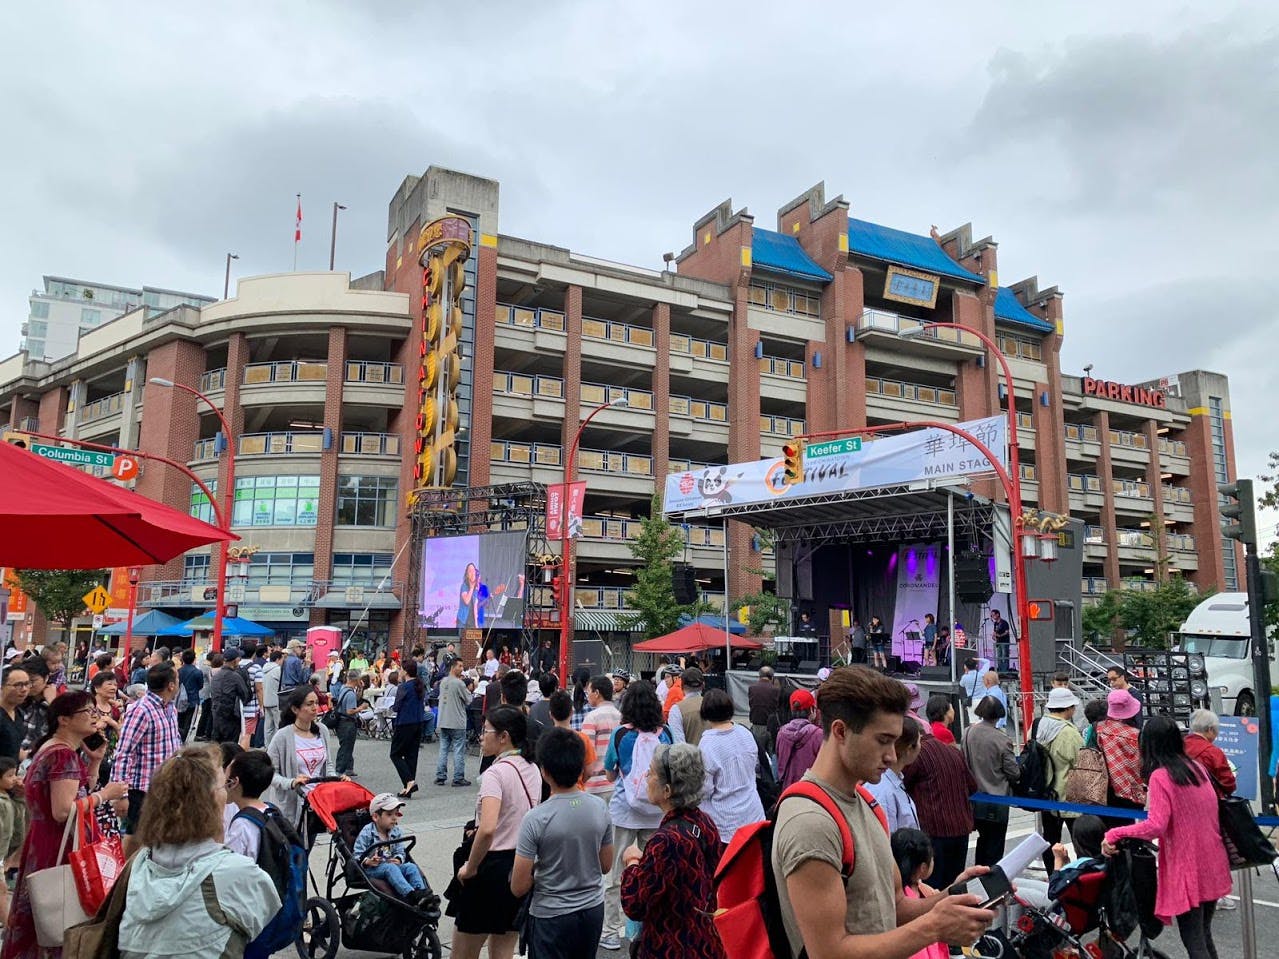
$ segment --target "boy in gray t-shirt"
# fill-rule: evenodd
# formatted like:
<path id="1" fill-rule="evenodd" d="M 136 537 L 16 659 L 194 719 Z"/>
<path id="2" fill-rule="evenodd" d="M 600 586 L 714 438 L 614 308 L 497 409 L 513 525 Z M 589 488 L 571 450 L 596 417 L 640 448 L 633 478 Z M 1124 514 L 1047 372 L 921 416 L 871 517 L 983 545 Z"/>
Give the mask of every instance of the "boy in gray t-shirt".
<path id="1" fill-rule="evenodd" d="M 537 761 L 551 792 L 550 798 L 532 809 L 521 823 L 511 881 L 512 891 L 519 897 L 532 891 L 526 936 L 530 959 L 595 959 L 605 916 L 603 878 L 611 870 L 614 856 L 612 830 L 605 802 L 579 789 L 585 758 L 585 743 L 578 732 L 556 727 L 545 731 L 538 742 Z"/>

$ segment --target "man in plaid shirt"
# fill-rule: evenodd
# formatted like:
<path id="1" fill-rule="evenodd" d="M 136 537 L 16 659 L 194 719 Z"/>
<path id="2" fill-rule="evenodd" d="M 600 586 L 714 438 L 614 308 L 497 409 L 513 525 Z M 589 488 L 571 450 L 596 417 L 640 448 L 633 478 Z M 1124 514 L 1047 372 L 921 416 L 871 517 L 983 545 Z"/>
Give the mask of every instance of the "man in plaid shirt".
<path id="1" fill-rule="evenodd" d="M 139 847 L 135 836 L 140 815 L 153 774 L 168 758 L 179 750 L 181 743 L 174 701 L 178 690 L 177 673 L 169 662 L 150 666 L 146 673 L 147 694 L 127 709 L 114 755 L 112 779 L 128 785 L 128 807 L 126 817 L 124 846 L 126 857 Z"/>

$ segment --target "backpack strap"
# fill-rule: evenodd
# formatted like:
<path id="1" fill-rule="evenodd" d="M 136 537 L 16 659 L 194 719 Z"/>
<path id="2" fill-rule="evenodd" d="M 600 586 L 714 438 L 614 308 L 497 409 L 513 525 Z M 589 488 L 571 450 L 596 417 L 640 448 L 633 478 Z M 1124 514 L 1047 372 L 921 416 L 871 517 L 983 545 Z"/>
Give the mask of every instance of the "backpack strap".
<path id="1" fill-rule="evenodd" d="M 841 855 L 841 874 L 845 882 L 852 876 L 855 864 L 855 850 L 853 836 L 847 820 L 834 799 L 818 784 L 809 780 L 800 780 L 785 790 L 779 799 L 777 809 L 787 798 L 802 797 L 810 800 L 821 806 L 835 822 L 840 834 L 842 850 Z M 874 806 L 881 821 L 887 830 L 887 820 L 883 811 L 875 800 L 859 785 L 858 792 Z"/>

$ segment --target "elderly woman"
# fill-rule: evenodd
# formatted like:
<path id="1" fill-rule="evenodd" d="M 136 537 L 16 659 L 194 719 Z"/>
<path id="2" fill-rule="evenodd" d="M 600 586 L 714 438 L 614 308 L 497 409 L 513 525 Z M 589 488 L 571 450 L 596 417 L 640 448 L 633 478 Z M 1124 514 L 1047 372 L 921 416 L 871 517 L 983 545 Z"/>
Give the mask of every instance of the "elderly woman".
<path id="1" fill-rule="evenodd" d="M 1214 744 L 1220 732 L 1219 717 L 1209 709 L 1197 709 L 1191 715 L 1189 721 L 1189 732 L 1185 738 L 1184 746 L 1187 757 L 1203 765 L 1221 796 L 1231 796 L 1237 787 L 1237 779 L 1223 751 Z"/>
<path id="2" fill-rule="evenodd" d="M 243 956 L 245 945 L 258 936 L 282 905 L 271 878 L 252 861 L 224 847 L 223 813 L 227 798 L 224 775 L 216 745 L 188 746 L 169 758 L 153 777 L 137 832 L 142 848 L 132 861 L 128 878 L 126 903 L 119 929 L 119 953 L 122 959 L 180 956 Z"/>
<path id="3" fill-rule="evenodd" d="M 1143 779 L 1137 726 L 1135 720 L 1141 709 L 1140 703 L 1125 689 L 1112 689 L 1107 698 L 1107 717 L 1096 724 L 1096 742 L 1105 759 L 1109 781 L 1107 806 L 1140 810 L 1144 807 L 1146 799 L 1146 785 Z M 1125 821 L 1106 820 L 1108 825 L 1116 825 Z"/>
<path id="4" fill-rule="evenodd" d="M 699 743 L 706 771 L 704 810 L 716 825 L 723 843 L 728 845 L 739 827 L 765 819 L 765 813 L 756 785 L 761 749 L 750 730 L 733 721 L 734 709 L 731 696 L 722 689 L 710 689 L 704 695 L 700 708 L 701 719 L 707 724 Z"/>
<path id="5" fill-rule="evenodd" d="M 967 730 L 962 740 L 962 752 L 980 791 L 992 795 L 1005 796 L 1010 793 L 1010 784 L 1020 778 L 1020 768 L 1013 754 L 1011 739 L 996 724 L 1007 716 L 1002 702 L 993 696 L 984 696 L 974 709 L 979 722 Z M 973 865 L 994 866 L 1003 855 L 1010 807 L 989 803 L 974 803 L 973 808 L 978 836 Z"/>
<path id="6" fill-rule="evenodd" d="M 712 920 L 716 906 L 712 880 L 720 857 L 720 837 L 712 820 L 700 808 L 706 773 L 700 750 L 688 744 L 658 746 L 647 774 L 648 800 L 663 811 L 661 824 L 642 851 L 634 844 L 623 852 L 621 903 L 626 915 L 643 924 L 632 954 L 637 959 L 726 959 L 724 948 Z"/>

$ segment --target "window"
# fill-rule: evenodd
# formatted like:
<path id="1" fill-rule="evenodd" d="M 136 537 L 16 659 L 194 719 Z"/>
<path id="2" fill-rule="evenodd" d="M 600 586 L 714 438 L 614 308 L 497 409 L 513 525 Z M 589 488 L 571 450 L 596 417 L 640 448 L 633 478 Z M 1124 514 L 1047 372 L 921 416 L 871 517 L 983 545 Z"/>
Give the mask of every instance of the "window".
<path id="1" fill-rule="evenodd" d="M 28 336 L 33 338 L 44 339 L 47 335 L 47 322 L 40 320 L 30 320 L 28 324 Z"/>
<path id="2" fill-rule="evenodd" d="M 332 580 L 333 586 L 352 585 L 377 586 L 384 578 L 389 580 L 395 554 L 389 553 L 333 553 Z"/>
<path id="3" fill-rule="evenodd" d="M 341 476 L 338 483 L 337 500 L 337 526 L 393 527 L 395 523 L 398 483 L 396 477 L 362 476 Z"/>
<path id="4" fill-rule="evenodd" d="M 187 581 L 198 582 L 209 580 L 211 558 L 210 554 L 204 554 L 187 554 L 184 558 L 184 564 L 183 579 Z"/>
<path id="5" fill-rule="evenodd" d="M 264 476 L 237 478 L 231 525 L 264 527 L 273 526 L 315 526 L 317 521 L 319 490 L 319 475 L 309 476 Z"/>
<path id="6" fill-rule="evenodd" d="M 47 319 L 49 315 L 49 305 L 47 302 L 33 299 L 30 303 L 30 317 L 33 319 Z"/>
<path id="7" fill-rule="evenodd" d="M 101 311 L 97 309 L 82 308 L 80 324 L 83 327 L 95 327 L 101 322 Z"/>
<path id="8" fill-rule="evenodd" d="M 764 283 L 752 283 L 748 294 L 750 303 L 779 312 L 789 313 L 814 318 L 820 318 L 820 295 L 815 292 L 810 292 L 796 288 Z"/>
<path id="9" fill-rule="evenodd" d="M 40 339 L 27 339 L 25 347 L 29 355 L 35 357 L 43 357 L 45 352 L 46 345 L 44 340 Z"/>
<path id="10" fill-rule="evenodd" d="M 209 499 L 197 485 L 193 483 L 191 487 L 190 515 L 210 524 L 217 525 L 217 518 Z M 217 480 L 210 480 L 207 485 L 212 492 L 217 496 Z M 205 560 L 206 564 L 208 559 L 206 555 Z M 192 558 L 188 556 L 188 561 Z"/>
<path id="11" fill-rule="evenodd" d="M 314 578 L 314 553 L 260 552 L 253 555 L 248 568 L 247 586 L 254 587 L 300 583 L 308 583 Z"/>

